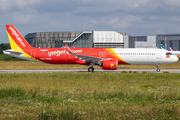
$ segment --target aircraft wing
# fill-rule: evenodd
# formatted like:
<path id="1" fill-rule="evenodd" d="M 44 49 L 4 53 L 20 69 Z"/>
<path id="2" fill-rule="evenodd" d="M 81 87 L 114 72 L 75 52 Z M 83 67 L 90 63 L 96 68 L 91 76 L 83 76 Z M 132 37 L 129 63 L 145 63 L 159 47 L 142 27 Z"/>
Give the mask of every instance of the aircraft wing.
<path id="1" fill-rule="evenodd" d="M 97 57 L 89 56 L 81 55 L 74 53 L 65 43 L 65 46 L 67 49 L 70 55 L 75 55 L 77 59 L 78 57 L 79 59 L 84 61 L 87 62 L 93 62 L 99 64 L 100 64 L 100 61 L 107 60 L 109 59 L 105 59 Z"/>
<path id="2" fill-rule="evenodd" d="M 98 63 L 99 65 L 100 61 L 104 60 L 106 59 L 99 58 L 97 57 L 87 56 L 75 54 L 75 56 L 78 56 L 75 58 L 79 58 L 79 59 L 84 61 L 87 62 L 91 62 Z"/>

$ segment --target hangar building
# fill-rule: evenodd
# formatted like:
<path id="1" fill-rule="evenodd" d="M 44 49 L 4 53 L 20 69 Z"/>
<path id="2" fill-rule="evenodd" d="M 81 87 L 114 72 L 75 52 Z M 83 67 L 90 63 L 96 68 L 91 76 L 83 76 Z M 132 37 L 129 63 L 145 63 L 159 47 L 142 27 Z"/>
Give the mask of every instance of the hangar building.
<path id="1" fill-rule="evenodd" d="M 173 50 L 178 51 L 180 51 L 180 34 L 157 34 L 156 41 L 156 45 L 159 49 L 160 45 L 160 44 L 165 45 L 163 46 L 167 48 L 165 49 L 169 49 L 170 46 Z"/>
<path id="2" fill-rule="evenodd" d="M 134 36 L 133 38 L 135 46 L 133 47 L 138 48 L 156 48 L 156 36 Z"/>
<path id="3" fill-rule="evenodd" d="M 81 32 L 42 32 L 30 33 L 25 36 L 25 39 L 34 47 L 39 48 L 59 48 L 64 47 L 64 44 L 66 44 L 70 47 L 81 48 L 133 48 L 133 38 L 132 36 L 128 36 L 124 33 L 121 33 L 113 31 L 85 31 Z"/>

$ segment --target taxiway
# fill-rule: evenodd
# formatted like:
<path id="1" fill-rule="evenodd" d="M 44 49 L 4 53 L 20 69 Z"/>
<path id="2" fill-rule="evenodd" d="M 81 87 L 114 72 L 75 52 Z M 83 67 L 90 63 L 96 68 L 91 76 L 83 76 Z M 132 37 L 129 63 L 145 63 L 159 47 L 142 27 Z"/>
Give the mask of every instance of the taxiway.
<path id="1" fill-rule="evenodd" d="M 46 73 L 61 72 L 74 72 L 79 73 L 77 72 L 82 72 L 86 73 L 87 71 L 87 73 L 89 72 L 85 69 L 63 69 L 59 70 L 0 70 L 0 73 Z M 154 69 L 123 69 L 113 70 L 109 70 L 95 69 L 94 72 L 110 72 L 112 73 L 119 72 L 119 73 L 124 71 L 129 72 L 138 72 L 140 73 L 145 72 L 156 73 L 156 70 Z M 166 72 L 173 73 L 180 73 L 180 69 L 161 69 L 161 71 L 157 73 L 162 73 Z"/>

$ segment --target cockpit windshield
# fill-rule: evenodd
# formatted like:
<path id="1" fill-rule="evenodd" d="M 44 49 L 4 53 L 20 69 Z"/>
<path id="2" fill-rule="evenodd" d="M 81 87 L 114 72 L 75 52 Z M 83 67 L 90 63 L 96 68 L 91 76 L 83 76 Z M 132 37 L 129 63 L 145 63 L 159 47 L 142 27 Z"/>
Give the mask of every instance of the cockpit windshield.
<path id="1" fill-rule="evenodd" d="M 174 55 L 170 52 L 167 52 L 166 55 Z"/>

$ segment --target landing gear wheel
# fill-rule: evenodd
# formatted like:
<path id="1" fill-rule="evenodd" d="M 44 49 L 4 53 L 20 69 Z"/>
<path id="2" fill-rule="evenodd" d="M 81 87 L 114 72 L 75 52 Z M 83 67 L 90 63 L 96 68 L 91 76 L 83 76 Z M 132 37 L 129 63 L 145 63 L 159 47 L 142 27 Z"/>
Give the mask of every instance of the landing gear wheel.
<path id="1" fill-rule="evenodd" d="M 89 67 L 88 70 L 88 72 L 93 72 L 94 70 L 94 68 L 93 67 Z"/>
<path id="2" fill-rule="evenodd" d="M 157 70 L 155 71 L 160 72 L 159 65 L 158 63 L 157 66 Z"/>

